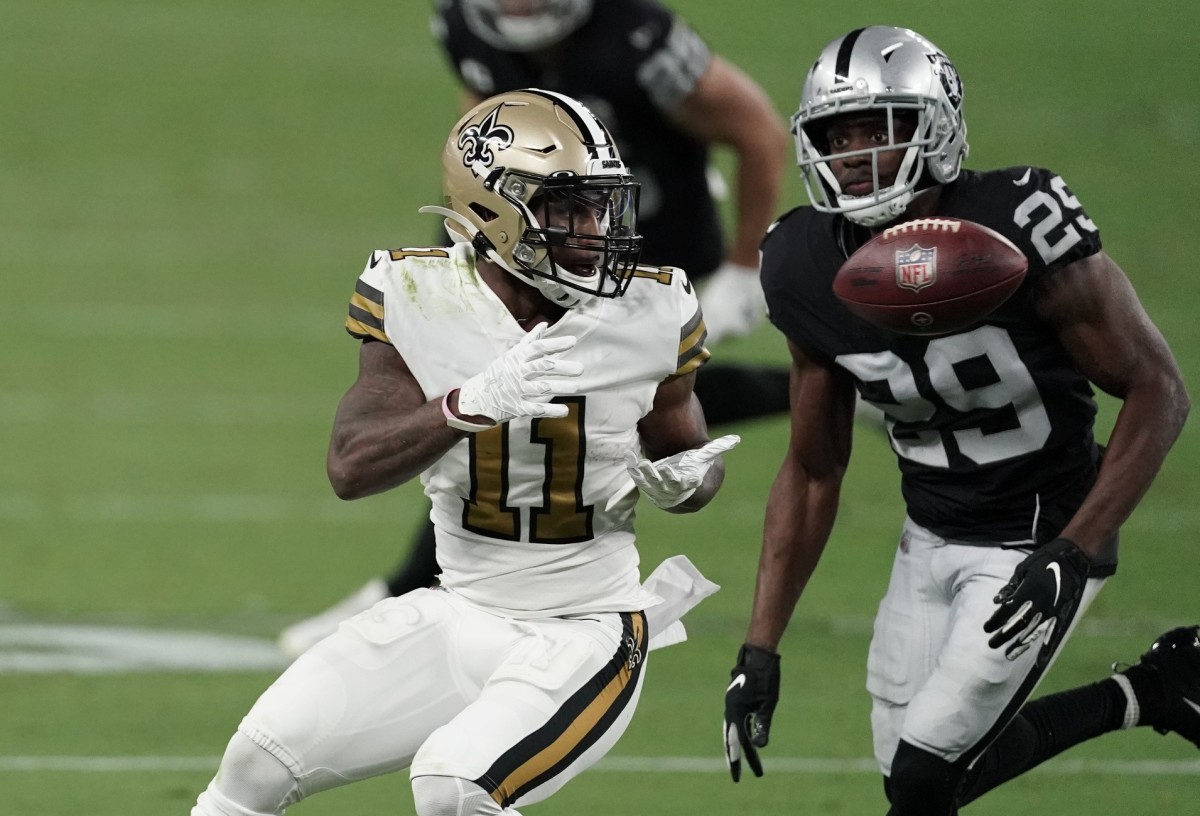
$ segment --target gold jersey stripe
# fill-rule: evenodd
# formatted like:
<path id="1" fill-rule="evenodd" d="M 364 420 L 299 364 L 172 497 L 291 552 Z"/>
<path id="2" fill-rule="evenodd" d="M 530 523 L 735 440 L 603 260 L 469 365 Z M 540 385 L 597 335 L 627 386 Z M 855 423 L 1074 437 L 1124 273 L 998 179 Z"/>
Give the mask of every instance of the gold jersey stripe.
<path id="1" fill-rule="evenodd" d="M 681 376 L 692 372 L 696 370 L 710 359 L 711 354 L 704 345 L 694 346 L 689 356 L 681 356 L 679 362 L 677 369 L 672 376 Z"/>
<path id="2" fill-rule="evenodd" d="M 382 326 L 382 321 L 384 317 L 384 307 L 382 302 L 376 302 L 369 300 L 357 291 L 352 297 L 350 301 L 351 307 L 355 307 L 378 319 Z"/>
<path id="3" fill-rule="evenodd" d="M 627 614 L 632 633 L 628 627 L 626 633 L 635 645 L 631 653 L 623 643 L 612 660 L 622 662 L 614 675 L 604 687 L 563 730 L 551 743 L 517 767 L 491 791 L 491 798 L 505 808 L 531 783 L 550 771 L 578 750 L 592 732 L 617 707 L 623 707 L 640 673 L 646 650 L 646 633 L 644 612 Z"/>
<path id="4" fill-rule="evenodd" d="M 382 305 L 384 301 L 383 292 L 368 284 L 360 278 L 356 281 L 355 288 L 355 293 L 372 302 Z"/>
<path id="5" fill-rule="evenodd" d="M 356 281 L 354 293 L 349 302 L 345 328 L 354 337 L 364 340 L 368 338 L 390 343 L 386 333 L 384 318 L 385 312 L 383 293 L 360 278 Z"/>
<path id="6" fill-rule="evenodd" d="M 358 320 L 351 316 L 347 316 L 345 323 L 346 331 L 354 337 L 361 340 L 373 339 L 389 343 L 391 342 L 382 328 L 378 328 L 372 325 L 368 325 Z"/>
<path id="7" fill-rule="evenodd" d="M 701 311 L 697 310 L 696 314 L 682 327 L 675 376 L 683 375 L 695 370 L 712 356 L 704 345 L 707 335 L 707 329 L 702 317 Z"/>

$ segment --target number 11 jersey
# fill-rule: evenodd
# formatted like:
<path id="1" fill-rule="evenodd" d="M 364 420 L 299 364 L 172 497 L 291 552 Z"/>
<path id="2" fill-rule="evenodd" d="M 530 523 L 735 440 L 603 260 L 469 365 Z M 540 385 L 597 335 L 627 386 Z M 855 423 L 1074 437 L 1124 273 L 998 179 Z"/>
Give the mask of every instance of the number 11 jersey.
<path id="1" fill-rule="evenodd" d="M 639 267 L 622 298 L 595 298 L 567 311 L 547 332 L 546 337 L 575 336 L 578 343 L 562 357 L 582 363 L 577 395 L 554 399 L 569 408 L 565 418 L 520 418 L 463 439 L 420 475 L 427 496 L 432 500 L 441 584 L 478 603 L 514 617 L 540 617 L 602 611 L 640 611 L 658 599 L 641 590 L 633 529 L 636 491 L 608 506 L 613 496 L 629 485 L 623 457 L 626 450 L 639 450 L 638 422 L 651 410 L 658 385 L 668 377 L 692 372 L 708 359 L 704 326 L 695 292 L 680 268 Z M 398 350 L 429 400 L 439 398 L 488 366 L 523 338 L 526 331 L 479 276 L 471 246 L 462 242 L 451 247 L 376 251 L 358 280 L 346 325 L 352 336 L 391 343 Z"/>

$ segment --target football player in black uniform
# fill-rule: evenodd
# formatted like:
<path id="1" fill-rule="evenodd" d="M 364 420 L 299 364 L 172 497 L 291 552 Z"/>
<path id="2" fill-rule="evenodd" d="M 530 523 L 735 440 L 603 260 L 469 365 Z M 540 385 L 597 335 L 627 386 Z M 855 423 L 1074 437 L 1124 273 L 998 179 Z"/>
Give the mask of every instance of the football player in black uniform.
<path id="1" fill-rule="evenodd" d="M 792 356 L 791 440 L 769 496 L 751 622 L 726 694 L 725 750 L 735 782 L 744 757 L 757 775 L 779 689 L 778 643 L 831 532 L 851 448 L 855 392 L 884 411 L 907 510 L 887 592 L 878 611 L 867 664 L 874 742 L 893 816 L 954 814 L 959 806 L 1078 742 L 1108 731 L 1143 724 L 1178 733 L 1200 746 L 1200 641 L 1195 627 L 1175 629 L 1159 638 L 1139 663 L 1099 683 L 1026 702 L 1082 614 L 1116 566 L 1118 530 L 1147 490 L 1188 415 L 1189 401 L 1175 360 L 1118 265 L 1102 250 L 1098 230 L 1060 175 L 1033 166 L 978 173 L 960 168 L 968 149 L 960 78 L 946 55 L 923 37 L 905 29 L 877 26 L 852 31 L 826 47 L 807 76 L 792 129 L 811 204 L 779 218 L 762 243 L 762 279 L 771 320 L 785 336 Z M 835 272 L 855 249 L 888 225 L 931 215 L 972 220 L 1004 234 L 1027 255 L 1030 269 L 1020 291 L 981 323 L 950 334 L 920 337 L 889 333 L 852 316 L 831 292 Z M 1096 444 L 1092 385 L 1123 401 L 1105 449 Z"/>
<path id="2" fill-rule="evenodd" d="M 775 214 L 787 156 L 787 131 L 764 91 L 733 64 L 713 52 L 685 21 L 654 0 L 439 0 L 430 24 L 463 88 L 463 111 L 495 93 L 531 87 L 564 93 L 583 102 L 610 127 L 626 161 L 641 184 L 639 230 L 643 236 L 642 263 L 681 267 L 698 286 L 710 347 L 726 337 L 748 334 L 766 315 L 758 273 L 758 243 Z M 788 410 L 787 367 L 709 364 L 698 374 L 695 390 L 711 426 Z M 439 571 L 434 554 L 432 525 L 425 524 L 408 556 L 386 580 L 376 577 L 339 604 L 283 630 L 279 644 L 288 655 L 296 655 L 333 630 L 341 620 L 387 597 L 427 585 Z M 736 155 L 735 230 L 726 249 L 717 204 L 710 189 L 709 162 L 710 145 L 730 146 Z"/>

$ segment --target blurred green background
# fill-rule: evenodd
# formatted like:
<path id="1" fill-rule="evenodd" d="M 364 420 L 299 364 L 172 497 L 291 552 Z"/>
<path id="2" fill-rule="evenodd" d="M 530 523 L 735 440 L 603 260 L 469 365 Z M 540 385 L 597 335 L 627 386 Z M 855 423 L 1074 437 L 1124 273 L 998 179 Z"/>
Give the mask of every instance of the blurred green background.
<path id="1" fill-rule="evenodd" d="M 279 670 L 268 644 L 282 626 L 321 609 L 391 566 L 407 545 L 424 505 L 416 485 L 358 503 L 341 504 L 327 487 L 322 464 L 334 407 L 356 372 L 356 345 L 340 329 L 351 287 L 370 250 L 429 242 L 437 223 L 415 210 L 439 199 L 438 149 L 458 110 L 452 77 L 429 37 L 425 1 L 319 3 L 308 0 L 6 0 L 0 4 L 0 427 L 0 812 L 26 815 L 187 813 L 242 714 Z M 805 4 L 786 0 L 675 0 L 712 46 L 761 82 L 784 117 L 793 109 L 803 75 L 823 44 L 851 28 L 877 22 L 915 27 L 950 53 L 964 78 L 973 168 L 1035 163 L 1061 172 L 1101 229 L 1107 250 L 1127 270 L 1195 388 L 1200 372 L 1195 210 L 1200 203 L 1200 58 L 1193 42 L 1200 15 L 1194 2 L 906 3 Z M 764 499 L 787 436 L 781 417 L 739 426 L 745 443 L 729 456 L 726 488 L 705 514 L 681 519 L 643 507 L 640 530 L 646 567 L 675 552 L 686 553 L 724 589 L 689 616 L 690 643 L 655 654 L 637 718 L 608 761 L 529 813 L 553 814 L 754 812 L 852 814 L 884 813 L 882 787 L 871 766 L 864 655 L 902 514 L 893 458 L 878 430 L 860 427 L 835 537 L 784 643 L 784 690 L 763 777 L 732 786 L 721 766 L 718 736 L 722 692 L 748 617 Z M 1133 660 L 1163 628 L 1200 619 L 1200 448 L 1194 418 L 1125 534 L 1124 563 L 1042 688 L 1055 689 L 1103 677 L 1111 660 Z M 1200 814 L 1200 766 L 1191 745 L 1143 730 L 1104 737 L 985 797 L 969 813 Z M 402 773 L 321 795 L 294 808 L 301 814 L 412 813 L 407 777 Z M 251 639 L 217 644 L 228 656 L 244 645 L 252 668 L 162 670 L 163 655 L 202 653 L 198 632 Z M 785 361 L 781 338 L 769 327 L 716 349 L 720 360 Z M 111 632 L 160 633 L 144 664 L 115 668 Z M 83 649 L 93 669 L 68 672 L 61 660 Z M 788 173 L 785 208 L 804 199 L 795 171 Z M 682 770 L 660 769 L 642 758 L 693 758 Z M 1103 400 L 1103 425 L 1111 425 L 1114 405 Z"/>

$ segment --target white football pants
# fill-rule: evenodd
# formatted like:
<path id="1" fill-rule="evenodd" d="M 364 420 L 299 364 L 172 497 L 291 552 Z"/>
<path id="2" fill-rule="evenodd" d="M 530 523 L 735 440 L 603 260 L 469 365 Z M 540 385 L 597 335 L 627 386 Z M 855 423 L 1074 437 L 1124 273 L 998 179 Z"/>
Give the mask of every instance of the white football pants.
<path id="1" fill-rule="evenodd" d="M 262 783 L 241 769 L 264 768 L 261 758 L 246 762 L 244 740 L 236 752 L 228 752 L 209 791 L 202 795 L 194 814 L 277 814 L 290 804 L 318 791 L 408 767 L 412 778 L 426 775 L 461 778 L 481 787 L 501 808 L 541 801 L 602 757 L 625 731 L 637 704 L 647 650 L 647 630 L 644 613 L 608 613 L 566 618 L 519 620 L 498 616 L 445 590 L 424 589 L 384 601 L 343 623 L 338 632 L 303 654 L 266 690 L 240 724 L 238 732 L 284 769 L 295 783 L 291 790 L 272 773 Z"/>
<path id="2" fill-rule="evenodd" d="M 890 775 L 891 763 L 900 739 L 953 763 L 993 739 L 1030 695 L 1105 582 L 1105 578 L 1090 578 L 1069 627 L 1046 662 L 1038 666 L 1039 642 L 1011 661 L 1005 657 L 1005 648 L 991 649 L 983 626 L 997 608 L 993 598 L 1011 578 L 1017 565 L 1028 555 L 1027 551 L 950 543 L 907 519 L 886 594 L 880 603 L 869 653 L 867 688 L 873 699 L 871 719 L 876 758 L 884 775 Z"/>

